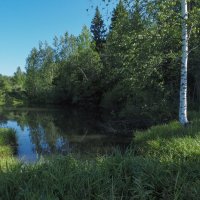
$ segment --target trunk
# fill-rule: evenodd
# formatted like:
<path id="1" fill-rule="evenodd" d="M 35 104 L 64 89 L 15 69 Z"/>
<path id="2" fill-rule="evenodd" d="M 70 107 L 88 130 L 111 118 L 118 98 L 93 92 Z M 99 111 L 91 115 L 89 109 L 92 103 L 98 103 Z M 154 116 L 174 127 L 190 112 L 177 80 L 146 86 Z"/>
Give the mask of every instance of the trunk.
<path id="1" fill-rule="evenodd" d="M 188 42 L 187 23 L 188 16 L 187 5 L 187 0 L 181 0 L 182 19 L 182 59 L 181 74 L 180 93 L 180 99 L 179 116 L 179 120 L 181 124 L 185 125 L 188 123 L 187 114 L 187 73 L 188 55 Z"/>

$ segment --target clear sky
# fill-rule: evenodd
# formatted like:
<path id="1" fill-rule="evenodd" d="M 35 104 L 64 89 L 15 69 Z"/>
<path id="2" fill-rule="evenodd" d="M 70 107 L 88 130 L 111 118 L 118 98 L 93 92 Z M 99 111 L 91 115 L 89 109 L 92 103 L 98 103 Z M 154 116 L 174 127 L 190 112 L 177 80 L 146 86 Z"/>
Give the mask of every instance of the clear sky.
<path id="1" fill-rule="evenodd" d="M 24 70 L 26 59 L 29 53 L 33 47 L 38 47 L 39 41 L 46 41 L 51 44 L 55 35 L 58 36 L 63 35 L 67 31 L 71 34 L 78 35 L 81 31 L 83 25 L 87 25 L 89 28 L 92 19 L 94 15 L 95 6 L 101 4 L 102 0 L 0 0 L 0 74 L 8 75 L 12 75 L 15 71 L 18 66 L 19 66 Z M 103 15 L 105 16 L 105 12 Z"/>

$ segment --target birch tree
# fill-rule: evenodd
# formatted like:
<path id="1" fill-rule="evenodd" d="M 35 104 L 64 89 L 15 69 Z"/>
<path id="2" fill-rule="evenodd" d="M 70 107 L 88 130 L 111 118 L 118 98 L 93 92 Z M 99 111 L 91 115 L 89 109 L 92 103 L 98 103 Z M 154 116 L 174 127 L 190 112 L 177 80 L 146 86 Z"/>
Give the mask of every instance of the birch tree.
<path id="1" fill-rule="evenodd" d="M 181 124 L 185 125 L 188 123 L 187 114 L 187 74 L 188 56 L 188 36 L 187 25 L 188 15 L 187 4 L 187 0 L 181 0 L 181 4 L 182 20 L 182 60 L 181 73 L 180 92 L 180 96 L 179 115 L 179 120 Z"/>

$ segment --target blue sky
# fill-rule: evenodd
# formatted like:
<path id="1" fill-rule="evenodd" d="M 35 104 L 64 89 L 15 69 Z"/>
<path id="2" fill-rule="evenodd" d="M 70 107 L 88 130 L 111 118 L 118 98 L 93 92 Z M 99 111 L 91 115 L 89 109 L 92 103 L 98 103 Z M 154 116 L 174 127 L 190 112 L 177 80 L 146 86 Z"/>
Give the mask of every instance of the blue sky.
<path id="1" fill-rule="evenodd" d="M 0 70 L 0 74 L 8 75 L 12 75 L 15 71 L 18 66 L 19 66 L 24 70 L 26 59 L 28 55 L 32 48 L 38 46 L 39 41 L 46 41 L 51 44 L 55 35 L 59 36 L 63 34 L 67 31 L 71 34 L 78 35 L 81 31 L 83 25 L 87 25 L 89 28 L 92 19 L 94 15 L 95 6 L 97 5 L 105 7 L 102 3 L 101 4 L 102 0 L 0 0 Z M 106 13 L 110 9 L 106 7 L 106 11 L 103 15 L 106 16 Z M 111 3 L 110 8 L 114 7 Z M 85 10 L 90 9 L 87 11 Z"/>

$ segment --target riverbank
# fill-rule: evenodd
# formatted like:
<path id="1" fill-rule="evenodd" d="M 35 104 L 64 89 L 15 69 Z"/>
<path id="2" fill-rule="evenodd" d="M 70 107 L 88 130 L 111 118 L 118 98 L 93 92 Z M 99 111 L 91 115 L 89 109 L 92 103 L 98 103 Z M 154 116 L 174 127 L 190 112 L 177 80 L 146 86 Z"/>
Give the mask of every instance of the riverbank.
<path id="1" fill-rule="evenodd" d="M 13 167 L 14 166 L 18 163 L 19 163 L 13 156 L 16 152 L 17 151 L 16 134 L 14 130 L 5 128 L 0 128 L 0 174 L 2 171 L 6 171 Z M 1 198 L 1 193 L 0 196 Z"/>
<path id="2" fill-rule="evenodd" d="M 14 130 L 5 128 L 0 128 L 0 157 L 1 159 L 4 158 L 12 156 L 14 153 L 15 155 L 17 143 L 16 142 L 16 134 Z"/>
<path id="3" fill-rule="evenodd" d="M 193 113 L 190 117 L 191 123 L 188 127 L 184 128 L 177 122 L 172 122 L 166 125 L 155 126 L 143 132 L 137 132 L 130 149 L 124 154 L 117 152 L 110 156 L 97 157 L 92 160 L 84 160 L 75 155 L 70 155 L 66 157 L 56 157 L 50 160 L 44 160 L 32 165 L 27 165 L 14 162 L 7 168 L 1 169 L 0 176 L 0 197 L 3 199 L 82 199 L 168 199 L 199 199 L 200 193 L 200 115 Z"/>

